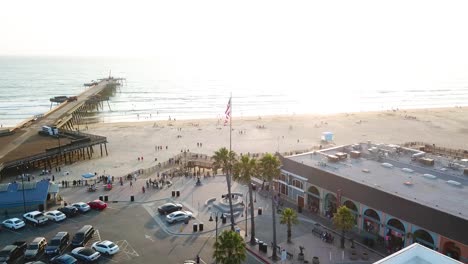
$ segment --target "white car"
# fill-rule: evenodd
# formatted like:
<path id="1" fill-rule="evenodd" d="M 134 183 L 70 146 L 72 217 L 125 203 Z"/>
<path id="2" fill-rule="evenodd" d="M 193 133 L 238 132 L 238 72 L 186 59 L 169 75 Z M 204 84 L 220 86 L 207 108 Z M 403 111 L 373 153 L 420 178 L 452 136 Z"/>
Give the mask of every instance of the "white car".
<path id="1" fill-rule="evenodd" d="M 188 220 L 192 218 L 192 213 L 188 211 L 176 211 L 166 216 L 166 221 L 171 224 L 179 221 L 183 221 Z"/>
<path id="2" fill-rule="evenodd" d="M 71 205 L 77 208 L 79 212 L 83 213 L 86 212 L 90 210 L 90 206 L 87 204 L 83 202 L 77 202 L 79 203 L 74 203 Z"/>
<path id="3" fill-rule="evenodd" d="M 52 210 L 54 211 L 49 211 L 44 214 L 48 219 L 57 222 L 62 221 L 66 219 L 66 215 L 61 212 L 57 210 Z"/>
<path id="4" fill-rule="evenodd" d="M 40 225 L 44 225 L 48 222 L 48 218 L 44 216 L 44 215 L 42 212 L 38 211 L 33 211 L 23 215 L 23 219 L 28 222 L 34 225 L 35 226 Z"/>
<path id="5" fill-rule="evenodd" d="M 71 255 L 76 258 L 85 262 L 92 262 L 97 260 L 101 255 L 99 252 L 97 252 L 90 248 L 84 247 L 77 247 L 71 251 Z"/>
<path id="6" fill-rule="evenodd" d="M 115 254 L 119 251 L 119 247 L 114 243 L 110 241 L 106 240 L 102 241 L 98 241 L 94 243 L 93 244 L 91 248 L 98 252 L 99 252 L 106 255 L 111 255 Z"/>
<path id="7" fill-rule="evenodd" d="M 25 222 L 22 220 L 18 218 L 12 218 L 10 219 L 4 220 L 2 223 L 2 225 L 6 227 L 6 228 L 15 229 L 15 230 L 21 228 L 25 226 Z"/>

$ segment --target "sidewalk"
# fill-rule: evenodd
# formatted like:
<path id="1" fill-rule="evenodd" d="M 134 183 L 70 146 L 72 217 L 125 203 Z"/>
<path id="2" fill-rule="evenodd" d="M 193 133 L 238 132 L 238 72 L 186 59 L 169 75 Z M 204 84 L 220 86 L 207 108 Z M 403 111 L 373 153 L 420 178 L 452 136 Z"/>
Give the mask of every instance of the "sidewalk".
<path id="1" fill-rule="evenodd" d="M 369 251 L 384 257 L 388 255 L 385 248 L 383 244 L 375 243 L 373 248 L 368 247 L 361 243 L 363 241 L 364 237 L 353 230 L 349 230 L 351 231 L 346 232 L 345 237 L 348 242 L 352 238 L 354 241 L 355 245 L 359 245 L 365 248 Z M 335 229 L 331 221 L 317 214 L 312 213 L 306 210 L 303 210 L 302 213 L 298 213 L 298 217 L 304 216 L 305 217 L 312 220 L 317 223 L 321 224 L 325 228 L 334 233 L 336 239 L 340 237 L 341 232 Z M 297 205 L 293 204 L 288 201 L 282 200 L 283 204 L 282 208 L 283 207 L 289 207 L 297 210 Z"/>

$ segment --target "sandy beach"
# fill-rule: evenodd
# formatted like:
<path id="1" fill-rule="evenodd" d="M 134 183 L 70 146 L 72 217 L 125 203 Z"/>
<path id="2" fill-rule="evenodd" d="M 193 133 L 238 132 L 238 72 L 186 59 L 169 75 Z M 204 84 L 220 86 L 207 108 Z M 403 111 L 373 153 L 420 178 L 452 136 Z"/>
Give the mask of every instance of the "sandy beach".
<path id="1" fill-rule="evenodd" d="M 451 108 L 415 110 L 400 110 L 379 112 L 356 113 L 329 115 L 302 115 L 255 117 L 238 118 L 234 115 L 232 137 L 232 149 L 238 153 L 283 152 L 309 149 L 320 144 L 322 132 L 334 132 L 334 145 L 371 141 L 378 143 L 387 143 L 400 144 L 411 141 L 421 141 L 456 149 L 468 149 L 468 107 L 455 107 Z M 67 171 L 71 173 L 68 177 L 77 177 L 86 172 L 96 172 L 120 176 L 137 169 L 150 167 L 168 159 L 184 150 L 210 155 L 221 147 L 229 147 L 229 126 L 223 126 L 223 120 L 210 119 L 188 120 L 121 123 L 101 123 L 89 125 L 85 132 L 105 136 L 108 140 L 109 156 L 101 157 L 97 155 L 91 160 L 76 163 L 62 167 L 62 172 Z M 156 146 L 162 146 L 162 150 L 157 150 Z M 143 157 L 143 161 L 139 161 L 137 157 Z"/>

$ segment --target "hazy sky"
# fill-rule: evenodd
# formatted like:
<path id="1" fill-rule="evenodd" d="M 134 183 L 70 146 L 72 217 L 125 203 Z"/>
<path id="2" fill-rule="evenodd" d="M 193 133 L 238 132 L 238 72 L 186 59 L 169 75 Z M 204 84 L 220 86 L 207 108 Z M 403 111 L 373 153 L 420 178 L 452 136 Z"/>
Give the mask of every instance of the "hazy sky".
<path id="1" fill-rule="evenodd" d="M 0 5 L 0 55 L 149 56 L 153 56 L 177 66 L 182 71 L 189 69 L 202 76 L 208 72 L 220 79 L 226 78 L 234 80 L 237 74 L 244 79 L 258 82 L 274 76 L 281 85 L 298 85 L 310 78 L 321 84 L 332 82 L 335 86 L 349 83 L 366 87 L 378 82 L 385 86 L 398 85 L 403 80 L 410 88 L 412 84 L 419 87 L 438 85 L 442 83 L 468 80 L 468 1 L 354 1 L 350 0 L 342 1 L 179 1 L 175 0 L 157 1 L 125 1 L 83 0 L 79 1 L 47 0 L 1 0 Z"/>

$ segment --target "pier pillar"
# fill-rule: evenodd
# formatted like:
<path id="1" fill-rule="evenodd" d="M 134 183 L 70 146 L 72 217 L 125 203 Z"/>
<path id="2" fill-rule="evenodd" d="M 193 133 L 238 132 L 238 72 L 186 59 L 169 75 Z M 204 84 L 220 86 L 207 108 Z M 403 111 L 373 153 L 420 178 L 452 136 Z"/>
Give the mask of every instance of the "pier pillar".
<path id="1" fill-rule="evenodd" d="M 101 156 L 102 158 L 103 154 L 102 144 L 100 144 L 100 149 Z"/>
<path id="2" fill-rule="evenodd" d="M 106 154 L 107 157 L 108 155 L 108 153 L 106 143 L 104 143 Z"/>

